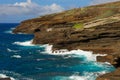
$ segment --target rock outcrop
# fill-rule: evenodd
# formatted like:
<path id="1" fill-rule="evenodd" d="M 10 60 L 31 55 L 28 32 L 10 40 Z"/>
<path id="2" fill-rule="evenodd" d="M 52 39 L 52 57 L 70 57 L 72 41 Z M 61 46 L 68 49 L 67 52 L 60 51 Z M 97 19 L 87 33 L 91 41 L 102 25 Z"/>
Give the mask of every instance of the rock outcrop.
<path id="1" fill-rule="evenodd" d="M 114 65 L 117 69 L 114 72 L 103 75 L 102 75 L 96 80 L 120 80 L 120 64 L 119 60 L 120 56 L 120 48 L 119 50 L 120 44 L 120 1 L 116 2 L 98 5 L 85 7 L 86 8 L 80 8 L 66 11 L 59 13 L 43 16 L 36 18 L 24 21 L 12 32 L 17 33 L 21 33 L 34 34 L 33 44 L 52 44 L 53 46 L 53 50 L 66 49 L 71 50 L 76 49 L 80 49 L 89 51 L 93 51 L 94 53 L 107 54 L 107 56 L 101 57 L 99 55 L 98 60 L 98 61 L 105 62 L 109 62 Z"/>
<path id="2" fill-rule="evenodd" d="M 12 80 L 9 78 L 0 78 L 0 80 Z"/>
<path id="3" fill-rule="evenodd" d="M 98 77 L 97 80 L 120 80 L 120 68 L 117 69 L 117 70 L 111 73 L 108 73 L 104 75 Z"/>

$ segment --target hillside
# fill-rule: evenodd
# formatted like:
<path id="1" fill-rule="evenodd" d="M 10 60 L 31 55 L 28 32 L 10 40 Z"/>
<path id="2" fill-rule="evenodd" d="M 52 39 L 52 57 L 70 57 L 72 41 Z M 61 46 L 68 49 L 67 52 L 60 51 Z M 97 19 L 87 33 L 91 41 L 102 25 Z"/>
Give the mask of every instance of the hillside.
<path id="1" fill-rule="evenodd" d="M 111 80 L 120 80 L 120 74 L 118 74 L 117 73 L 120 72 L 119 66 L 120 68 L 120 64 L 118 60 L 120 57 L 120 48 L 119 50 L 120 44 L 120 1 L 116 2 L 98 5 L 85 7 L 83 8 L 78 8 L 66 11 L 59 13 L 47 15 L 32 19 L 24 21 L 12 32 L 17 33 L 21 33 L 34 34 L 33 44 L 52 44 L 53 46 L 53 50 L 66 49 L 70 50 L 77 49 L 89 50 L 94 52 L 95 53 L 99 53 L 104 54 L 102 53 L 108 54 L 107 56 L 103 57 L 98 57 L 98 61 L 107 62 L 109 62 L 114 65 L 117 69 L 112 75 L 110 74 L 103 75 L 102 77 L 98 78 L 98 80 L 102 80 L 106 79 Z M 116 74 L 117 74 L 117 76 L 116 78 Z"/>
<path id="2" fill-rule="evenodd" d="M 28 20 L 22 22 L 20 26 L 17 27 L 14 31 L 15 33 L 19 32 L 28 33 L 34 33 L 35 29 L 41 28 L 40 29 L 43 27 L 53 27 L 51 28 L 56 27 L 62 27 L 62 23 L 63 25 L 63 27 L 72 27 L 73 25 L 78 23 L 87 24 L 87 22 L 88 22 L 100 19 L 107 18 L 114 15 L 119 14 L 120 10 L 119 6 L 120 4 L 120 2 L 113 2 L 115 3 L 104 4 L 95 6 L 91 6 L 82 8 L 74 9 L 66 11 L 59 13 L 47 15 L 32 19 Z M 28 23 L 30 24 L 27 24 Z"/>

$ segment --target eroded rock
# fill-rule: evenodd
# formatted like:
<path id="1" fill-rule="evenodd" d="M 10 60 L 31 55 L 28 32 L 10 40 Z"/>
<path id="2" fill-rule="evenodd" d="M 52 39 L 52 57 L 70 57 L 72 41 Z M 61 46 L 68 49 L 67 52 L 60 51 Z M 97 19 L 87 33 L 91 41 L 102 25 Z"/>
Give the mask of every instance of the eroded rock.
<path id="1" fill-rule="evenodd" d="M 17 33 L 21 32 L 23 33 L 34 34 L 33 44 L 49 44 L 53 45 L 53 50 L 66 49 L 71 50 L 80 49 L 88 51 L 92 51 L 95 53 L 103 54 L 107 54 L 107 56 L 101 57 L 97 57 L 98 61 L 104 62 L 108 62 L 112 64 L 117 68 L 114 72 L 103 75 L 96 79 L 99 80 L 120 80 L 120 71 L 119 64 L 120 64 L 119 60 L 120 60 L 118 56 L 120 55 L 120 11 L 120 1 L 112 3 L 86 7 L 84 8 L 76 9 L 65 11 L 61 13 L 54 14 L 43 16 L 42 17 L 24 21 L 12 32 Z M 76 24 L 83 24 L 82 29 L 81 28 L 81 27 L 76 28 L 72 27 Z"/>

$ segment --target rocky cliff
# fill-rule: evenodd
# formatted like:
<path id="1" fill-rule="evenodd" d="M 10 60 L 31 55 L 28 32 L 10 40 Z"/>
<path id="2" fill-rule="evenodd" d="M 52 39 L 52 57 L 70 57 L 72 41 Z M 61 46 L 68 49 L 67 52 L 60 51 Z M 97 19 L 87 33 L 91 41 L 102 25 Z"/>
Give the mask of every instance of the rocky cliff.
<path id="1" fill-rule="evenodd" d="M 120 69 L 119 70 L 120 65 L 120 61 L 119 63 L 120 57 L 120 48 L 119 50 L 120 44 L 120 1 L 116 2 L 98 5 L 85 7 L 83 8 L 79 8 L 66 11 L 59 13 L 47 15 L 32 19 L 21 22 L 21 24 L 12 32 L 17 33 L 21 33 L 34 34 L 33 44 L 52 44 L 53 46 L 53 50 L 66 49 L 71 50 L 76 49 L 80 49 L 89 51 L 93 51 L 95 53 L 108 54 L 107 56 L 103 57 L 98 57 L 98 61 L 105 62 L 109 62 L 114 65 L 117 69 L 117 70 L 111 73 L 105 74 L 106 75 L 102 75 L 96 80 L 120 80 L 120 73 L 119 75 Z"/>
<path id="2" fill-rule="evenodd" d="M 12 80 L 9 78 L 0 78 L 0 80 Z"/>

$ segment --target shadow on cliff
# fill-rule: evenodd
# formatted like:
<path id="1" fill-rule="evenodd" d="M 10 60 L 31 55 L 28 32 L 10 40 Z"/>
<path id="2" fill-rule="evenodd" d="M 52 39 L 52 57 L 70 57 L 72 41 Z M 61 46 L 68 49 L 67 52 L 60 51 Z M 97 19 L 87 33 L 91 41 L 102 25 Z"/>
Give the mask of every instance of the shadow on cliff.
<path id="1" fill-rule="evenodd" d="M 113 65 L 117 68 L 120 67 L 120 57 L 117 57 L 117 59 L 115 59 L 116 64 Z"/>

